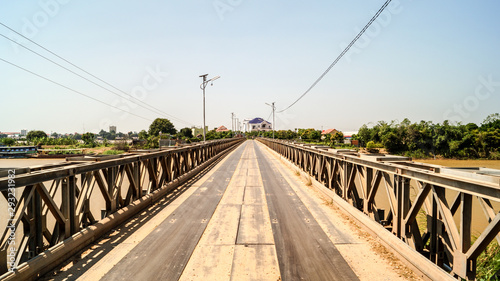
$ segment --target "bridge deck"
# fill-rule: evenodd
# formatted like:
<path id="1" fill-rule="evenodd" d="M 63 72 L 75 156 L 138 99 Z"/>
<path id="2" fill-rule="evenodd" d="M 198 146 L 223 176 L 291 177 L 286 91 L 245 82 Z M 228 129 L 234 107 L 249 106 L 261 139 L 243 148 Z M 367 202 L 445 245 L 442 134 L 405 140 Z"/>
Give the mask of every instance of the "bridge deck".
<path id="1" fill-rule="evenodd" d="M 354 245 L 354 238 L 329 221 L 322 221 L 320 225 L 312 213 L 321 213 L 318 206 L 304 204 L 308 199 L 303 197 L 290 180 L 290 175 L 286 176 L 273 158 L 261 144 L 248 140 L 228 156 L 211 171 L 188 189 L 173 195 L 165 208 L 156 210 L 153 218 L 140 217 L 121 228 L 127 235 L 111 234 L 106 240 L 113 241 L 105 246 L 101 243 L 90 248 L 95 252 L 83 262 L 65 273 L 63 270 L 47 279 L 110 280 L 358 280 L 357 276 L 339 252 L 338 247 Z M 389 280 L 390 276 L 386 275 L 384 279 Z"/>

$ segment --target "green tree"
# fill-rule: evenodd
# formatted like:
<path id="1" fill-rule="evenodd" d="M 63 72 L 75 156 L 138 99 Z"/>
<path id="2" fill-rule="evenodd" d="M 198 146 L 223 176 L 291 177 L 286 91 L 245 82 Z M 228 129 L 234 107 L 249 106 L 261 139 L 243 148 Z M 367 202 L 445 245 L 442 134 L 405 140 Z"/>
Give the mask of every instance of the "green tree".
<path id="1" fill-rule="evenodd" d="M 294 139 L 296 137 L 296 133 L 294 131 L 288 130 L 280 130 L 275 132 L 275 138 L 280 139 Z"/>
<path id="2" fill-rule="evenodd" d="M 82 139 L 86 145 L 89 145 L 93 147 L 96 145 L 95 141 L 96 135 L 90 132 L 89 132 L 82 134 Z"/>
<path id="3" fill-rule="evenodd" d="M 175 135 L 177 131 L 176 130 L 173 124 L 170 120 L 162 118 L 158 118 L 153 121 L 149 128 L 149 135 L 154 136 L 158 136 L 160 132 L 168 134 Z"/>
<path id="4" fill-rule="evenodd" d="M 46 138 L 47 136 L 47 135 L 44 131 L 38 130 L 32 130 L 34 131 L 29 131 L 27 134 L 26 139 L 30 141 L 36 138 L 42 139 L 40 138 Z"/>
<path id="5" fill-rule="evenodd" d="M 496 114 L 492 114 L 488 115 L 486 119 L 482 122 L 481 126 L 481 130 L 486 130 L 492 128 L 496 129 L 500 129 L 500 114 L 498 113 L 494 113 Z"/>
<path id="6" fill-rule="evenodd" d="M 149 136 L 147 132 L 148 131 L 142 130 L 141 130 L 138 135 L 138 138 L 142 140 L 147 140 Z"/>
<path id="7" fill-rule="evenodd" d="M 343 143 L 344 141 L 344 134 L 340 131 L 338 131 L 336 132 L 330 136 L 330 139 L 338 143 Z"/>
<path id="8" fill-rule="evenodd" d="M 321 131 L 312 129 L 310 129 L 307 135 L 309 139 L 314 140 L 320 140 L 321 138 Z"/>
<path id="9" fill-rule="evenodd" d="M 11 138 L 3 138 L 1 141 L 4 145 L 9 146 L 11 146 L 15 144 L 16 142 L 16 140 Z"/>
<path id="10" fill-rule="evenodd" d="M 147 140 L 147 145 L 146 143 L 147 148 L 158 148 L 159 146 L 159 136 L 148 135 Z"/>
<path id="11" fill-rule="evenodd" d="M 366 126 L 368 125 L 363 125 L 358 131 L 358 137 L 364 146 L 365 145 L 370 141 L 372 140 L 372 138 L 371 129 Z"/>
<path id="12" fill-rule="evenodd" d="M 190 128 L 186 127 L 187 128 L 184 128 L 179 131 L 179 135 L 182 137 L 193 138 L 192 130 Z"/>
<path id="13" fill-rule="evenodd" d="M 401 140 L 395 132 L 388 132 L 387 134 L 383 135 L 382 139 L 382 143 L 385 148 L 391 153 L 395 153 L 402 152 L 403 150 Z"/>

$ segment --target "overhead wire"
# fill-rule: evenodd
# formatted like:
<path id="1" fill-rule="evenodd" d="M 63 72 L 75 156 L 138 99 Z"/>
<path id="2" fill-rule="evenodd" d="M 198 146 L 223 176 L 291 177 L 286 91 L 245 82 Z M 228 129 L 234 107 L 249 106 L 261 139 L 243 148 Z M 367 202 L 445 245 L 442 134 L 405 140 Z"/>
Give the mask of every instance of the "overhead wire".
<path id="1" fill-rule="evenodd" d="M 138 117 L 148 121 L 153 121 L 153 120 L 136 114 L 118 107 L 112 105 L 100 100 L 76 90 L 55 81 L 49 78 L 43 76 L 34 72 L 2 58 L 0 58 L 0 61 L 2 61 L 17 68 L 29 73 L 40 78 L 50 82 L 66 89 L 83 96 L 108 106 Z"/>
<path id="2" fill-rule="evenodd" d="M 268 121 L 269 119 L 272 115 L 273 111 L 271 109 L 271 112 L 267 119 L 265 120 Z"/>
<path id="3" fill-rule="evenodd" d="M 54 52 L 39 44 L 1 22 L 0 21 L 0 25 L 1 25 L 20 36 L 37 46 L 67 63 L 81 71 L 114 89 L 135 100 L 136 102 L 129 100 L 131 102 L 145 109 L 154 111 L 159 114 L 167 116 L 180 122 L 189 125 L 194 125 L 191 123 L 183 120 L 179 118 L 165 112 L 136 98 L 133 96 L 118 88 L 98 77 L 78 66 L 64 58 L 58 55 Z M 0 33 L 0 37 L 1 36 L 10 41 L 35 54 L 66 70 L 91 83 L 121 98 L 126 98 L 119 94 L 104 87 L 79 74 L 35 51 L 8 37 Z"/>
<path id="4" fill-rule="evenodd" d="M 369 27 L 378 17 L 384 10 L 391 1 L 392 0 L 387 0 L 377 12 L 365 26 L 350 43 L 341 53 L 320 76 L 300 97 L 287 107 L 284 109 L 277 112 L 279 113 L 283 112 L 287 110 L 297 103 L 300 100 L 314 88 L 326 75 L 337 63 L 349 50 L 354 44 L 364 33 Z"/>

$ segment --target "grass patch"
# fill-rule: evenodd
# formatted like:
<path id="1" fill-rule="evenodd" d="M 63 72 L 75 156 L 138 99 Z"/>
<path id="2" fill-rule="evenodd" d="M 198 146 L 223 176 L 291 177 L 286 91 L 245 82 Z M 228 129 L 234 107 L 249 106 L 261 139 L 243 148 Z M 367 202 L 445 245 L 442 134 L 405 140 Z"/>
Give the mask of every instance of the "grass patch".
<path id="1" fill-rule="evenodd" d="M 306 180 L 306 186 L 311 186 L 312 185 L 312 181 L 310 176 L 308 176 Z"/>
<path id="2" fill-rule="evenodd" d="M 481 253 L 477 259 L 476 276 L 476 280 L 500 280 L 500 275 L 497 274 L 498 271 L 500 271 L 500 247 L 497 242 L 498 241 L 493 241 L 486 249 L 483 253 Z"/>
<path id="3" fill-rule="evenodd" d="M 490 154 L 489 159 L 492 160 L 500 160 L 500 151 L 496 151 L 494 152 L 490 152 Z"/>
<path id="4" fill-rule="evenodd" d="M 125 152 L 122 150 L 109 150 L 105 151 L 101 154 L 104 155 L 117 155 L 122 154 Z"/>

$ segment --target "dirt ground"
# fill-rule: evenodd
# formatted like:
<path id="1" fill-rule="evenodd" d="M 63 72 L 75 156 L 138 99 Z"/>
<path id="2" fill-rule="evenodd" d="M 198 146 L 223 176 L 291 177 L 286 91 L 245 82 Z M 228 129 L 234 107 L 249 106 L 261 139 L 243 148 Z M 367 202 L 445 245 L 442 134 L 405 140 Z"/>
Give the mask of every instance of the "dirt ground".
<path id="1" fill-rule="evenodd" d="M 106 151 L 115 149 L 112 147 L 98 147 L 94 148 L 80 148 L 82 149 L 84 154 L 101 154 Z M 42 149 L 56 149 L 56 147 L 60 149 L 65 149 L 74 146 L 55 145 L 43 145 Z"/>
<path id="2" fill-rule="evenodd" d="M 482 167 L 496 169 L 500 169 L 500 160 L 466 160 L 444 159 L 414 159 L 414 162 L 418 162 L 437 165 L 440 165 L 448 167 Z"/>

